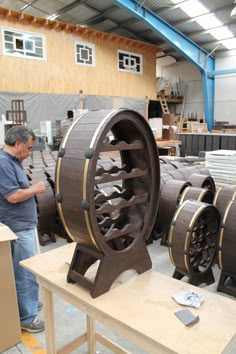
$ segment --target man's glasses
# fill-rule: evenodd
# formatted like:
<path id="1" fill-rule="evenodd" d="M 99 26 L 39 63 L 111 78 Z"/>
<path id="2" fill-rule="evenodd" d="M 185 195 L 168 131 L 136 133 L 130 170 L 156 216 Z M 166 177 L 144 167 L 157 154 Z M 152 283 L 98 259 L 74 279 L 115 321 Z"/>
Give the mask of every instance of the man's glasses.
<path id="1" fill-rule="evenodd" d="M 26 146 L 29 151 L 32 151 L 33 145 L 27 145 L 27 143 L 21 143 L 25 146 Z"/>

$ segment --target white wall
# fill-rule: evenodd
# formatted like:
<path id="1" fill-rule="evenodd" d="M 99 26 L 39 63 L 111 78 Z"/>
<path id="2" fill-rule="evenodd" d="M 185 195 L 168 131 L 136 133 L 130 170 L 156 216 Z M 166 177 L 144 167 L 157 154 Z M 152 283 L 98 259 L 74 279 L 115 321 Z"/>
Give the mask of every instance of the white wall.
<path id="1" fill-rule="evenodd" d="M 200 72 L 192 63 L 184 61 L 186 62 L 181 62 L 162 67 L 162 76 L 168 79 L 178 76 L 182 93 L 185 97 L 184 117 L 188 118 L 188 114 L 197 113 L 200 118 L 202 118 L 204 114 L 204 104 L 202 86 L 202 81 Z M 236 123 L 236 74 L 229 74 L 225 75 L 215 76 L 215 115 L 214 117 L 215 121 L 228 121 L 231 123 Z M 230 52 L 225 52 L 222 54 L 217 56 L 216 61 L 216 70 L 224 70 L 236 68 L 236 51 L 232 51 Z"/>
<path id="2" fill-rule="evenodd" d="M 184 97 L 184 112 L 183 116 L 187 118 L 187 117 L 193 113 L 198 115 L 200 119 L 203 117 L 203 113 L 204 109 L 203 106 L 203 102 L 202 83 L 200 71 L 196 68 L 189 62 L 185 61 L 183 62 L 179 62 L 168 66 L 162 67 L 162 76 L 170 81 L 174 78 L 179 78 L 181 92 Z M 176 111 L 180 111 L 179 107 Z"/>
<path id="3" fill-rule="evenodd" d="M 217 75 L 215 78 L 215 121 L 228 121 L 231 123 L 236 123 L 236 74 L 228 74 L 226 75 Z M 224 70 L 229 69 L 236 68 L 236 51 L 232 51 L 227 54 L 229 55 L 223 54 L 216 59 L 216 70 Z"/>

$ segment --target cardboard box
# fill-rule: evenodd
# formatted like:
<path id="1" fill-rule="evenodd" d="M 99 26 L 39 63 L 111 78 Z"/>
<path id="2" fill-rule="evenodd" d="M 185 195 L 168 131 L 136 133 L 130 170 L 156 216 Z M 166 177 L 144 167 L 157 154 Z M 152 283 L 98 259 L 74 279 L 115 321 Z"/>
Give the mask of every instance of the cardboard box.
<path id="1" fill-rule="evenodd" d="M 0 222 L 0 270 L 1 268 L 0 277 L 0 316 L 1 320 L 0 341 L 0 352 L 4 352 L 4 351 L 21 342 L 21 329 L 20 324 L 18 307 L 15 284 L 12 261 L 10 241 L 17 238 L 15 234 L 6 226 Z"/>
<path id="2" fill-rule="evenodd" d="M 153 132 L 155 139 L 162 138 L 162 118 L 158 118 L 154 117 L 156 118 L 150 118 L 149 120 L 149 124 Z"/>
<path id="3" fill-rule="evenodd" d="M 164 89 L 164 95 L 166 96 L 170 96 L 171 94 L 171 87 L 168 85 L 166 85 Z"/>
<path id="4" fill-rule="evenodd" d="M 175 124 L 174 120 L 175 122 L 175 115 L 171 113 L 169 114 L 164 114 L 164 112 L 162 117 L 163 119 L 163 125 L 173 125 Z"/>
<path id="5" fill-rule="evenodd" d="M 163 126 L 162 134 L 162 138 L 165 139 L 170 140 L 174 140 L 175 138 L 175 132 L 173 127 L 169 126 L 168 128 L 164 127 Z"/>

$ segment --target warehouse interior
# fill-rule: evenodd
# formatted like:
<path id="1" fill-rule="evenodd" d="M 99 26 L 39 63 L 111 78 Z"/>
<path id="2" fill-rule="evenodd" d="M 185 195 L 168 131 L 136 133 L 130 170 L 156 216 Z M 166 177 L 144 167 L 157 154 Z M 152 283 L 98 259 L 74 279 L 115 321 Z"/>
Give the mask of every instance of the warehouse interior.
<path id="1" fill-rule="evenodd" d="M 29 333 L 21 329 L 11 261 L 10 243 L 15 239 L 14 233 L 0 221 L 0 232 L 3 236 L 0 263 L 7 272 L 0 277 L 3 290 L 0 303 L 0 317 L 13 317 L 1 325 L 0 352 L 7 354 L 101 353 L 166 354 L 223 353 L 232 354 L 236 352 L 236 270 L 235 266 L 236 160 L 236 123 L 234 115 L 236 107 L 236 0 L 50 0 L 0 0 L 1 51 L 0 62 L 0 148 L 4 149 L 4 138 L 11 127 L 22 125 L 34 130 L 36 140 L 30 156 L 21 162 L 30 185 L 43 181 L 46 186 L 46 193 L 35 196 L 38 216 L 37 235 L 37 255 L 22 262 L 22 266 L 37 276 L 40 286 L 40 301 L 44 304 L 37 317 L 45 322 L 45 332 Z M 9 322 L 14 326 L 9 333 Z"/>

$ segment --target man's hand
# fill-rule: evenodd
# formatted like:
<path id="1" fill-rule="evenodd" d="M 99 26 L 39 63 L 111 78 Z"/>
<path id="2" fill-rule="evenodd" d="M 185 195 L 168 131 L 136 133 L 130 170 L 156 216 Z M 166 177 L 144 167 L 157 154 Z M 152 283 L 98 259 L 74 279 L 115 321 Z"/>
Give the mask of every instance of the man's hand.
<path id="1" fill-rule="evenodd" d="M 35 196 L 37 194 L 43 194 L 46 190 L 46 184 L 42 181 L 40 181 L 36 183 L 30 188 L 34 188 L 35 192 Z"/>
<path id="2" fill-rule="evenodd" d="M 37 195 L 38 194 L 43 194 L 46 190 L 46 184 L 42 181 L 40 181 L 38 182 L 26 189 L 19 189 L 14 193 L 11 195 L 7 197 L 8 202 L 13 203 L 17 203 L 25 201 L 32 197 Z"/>

